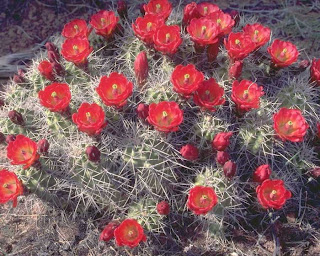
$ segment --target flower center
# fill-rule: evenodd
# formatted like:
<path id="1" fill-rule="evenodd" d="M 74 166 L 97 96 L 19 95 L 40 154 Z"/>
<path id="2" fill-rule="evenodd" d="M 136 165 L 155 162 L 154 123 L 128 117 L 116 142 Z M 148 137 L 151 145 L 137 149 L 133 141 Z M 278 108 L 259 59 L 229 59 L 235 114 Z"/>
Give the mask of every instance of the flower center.
<path id="1" fill-rule="evenodd" d="M 147 31 L 150 31 L 152 27 L 152 22 L 148 22 L 147 25 Z"/>
<path id="2" fill-rule="evenodd" d="M 73 49 L 77 54 L 78 52 L 78 46 L 77 45 L 73 45 Z"/>
<path id="3" fill-rule="evenodd" d="M 170 40 L 170 33 L 167 33 L 166 36 L 166 42 L 167 44 Z"/>
<path id="4" fill-rule="evenodd" d="M 4 188 L 7 188 L 8 186 L 7 182 L 6 184 L 5 182 L 3 185 Z"/>
<path id="5" fill-rule="evenodd" d="M 134 235 L 134 233 L 131 229 L 128 233 L 128 235 L 131 239 Z"/>
<path id="6" fill-rule="evenodd" d="M 205 15 L 206 15 L 208 11 L 208 7 L 204 7 L 204 9 L 203 10 Z"/>
<path id="7" fill-rule="evenodd" d="M 104 25 L 106 23 L 106 19 L 105 18 L 101 18 L 100 20 L 102 25 Z"/>
<path id="8" fill-rule="evenodd" d="M 190 75 L 189 74 L 185 74 L 184 77 L 184 82 L 187 83 L 189 82 Z"/>
<path id="9" fill-rule="evenodd" d="M 207 26 L 206 28 L 206 26 L 202 26 L 201 33 L 202 31 L 202 35 L 206 33 Z"/>
<path id="10" fill-rule="evenodd" d="M 260 32 L 257 30 L 255 30 L 254 33 L 256 35 Z"/>
<path id="11" fill-rule="evenodd" d="M 235 44 L 239 45 L 240 44 L 240 40 L 238 39 L 236 39 L 235 42 Z"/>
<path id="12" fill-rule="evenodd" d="M 86 112 L 86 116 L 88 120 L 91 116 L 91 113 L 90 112 Z"/>
<path id="13" fill-rule="evenodd" d="M 221 19 L 219 19 L 221 18 L 217 19 L 217 23 L 220 24 L 221 23 Z"/>
<path id="14" fill-rule="evenodd" d="M 163 117 L 167 117 L 168 115 L 166 111 L 163 111 L 162 113 Z"/>
<path id="15" fill-rule="evenodd" d="M 74 25 L 74 28 L 78 33 L 79 27 L 78 25 Z"/>
<path id="16" fill-rule="evenodd" d="M 288 51 L 287 50 L 285 47 L 282 51 L 283 55 L 284 54 Z"/>
<path id="17" fill-rule="evenodd" d="M 208 197 L 207 195 L 202 195 L 200 199 L 200 204 L 206 204 Z"/>
<path id="18" fill-rule="evenodd" d="M 248 98 L 249 92 L 248 90 L 244 90 L 243 94 L 243 98 L 246 99 Z"/>
<path id="19" fill-rule="evenodd" d="M 277 191 L 276 190 L 272 190 L 270 196 L 271 199 L 273 199 L 277 193 Z"/>
<path id="20" fill-rule="evenodd" d="M 287 123 L 290 127 L 291 126 L 293 125 L 293 122 L 289 120 Z"/>
<path id="21" fill-rule="evenodd" d="M 53 98 L 57 96 L 57 93 L 55 91 L 51 93 L 51 95 Z"/>
<path id="22" fill-rule="evenodd" d="M 113 84 L 112 87 L 113 89 L 117 89 L 118 87 L 118 85 L 117 84 Z"/>
<path id="23" fill-rule="evenodd" d="M 160 4 L 156 4 L 156 12 L 162 11 L 161 10 L 161 5 Z"/>

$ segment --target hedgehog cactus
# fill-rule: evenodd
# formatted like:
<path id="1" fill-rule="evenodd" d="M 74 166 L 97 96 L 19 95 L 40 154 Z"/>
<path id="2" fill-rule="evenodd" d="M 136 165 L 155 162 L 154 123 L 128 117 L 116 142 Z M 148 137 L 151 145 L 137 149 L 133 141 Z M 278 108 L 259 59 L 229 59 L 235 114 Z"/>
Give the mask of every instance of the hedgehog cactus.
<path id="1" fill-rule="evenodd" d="M 4 103 L 0 110 L 0 132 L 6 135 L 23 134 L 36 142 L 46 139 L 50 147 L 31 167 L 23 170 L 19 165 L 11 166 L 8 160 L 1 158 L 1 165 L 15 172 L 27 188 L 46 200 L 51 201 L 77 215 L 96 216 L 106 215 L 128 220 L 135 219 L 139 222 L 128 228 L 128 236 L 133 235 L 131 229 L 140 228 L 139 223 L 151 234 L 170 232 L 172 224 L 182 216 L 187 215 L 202 226 L 211 236 L 224 238 L 227 227 L 249 221 L 246 206 L 258 201 L 252 196 L 253 187 L 252 176 L 254 171 L 259 165 L 268 164 L 272 167 L 273 178 L 282 179 L 294 198 L 303 182 L 300 178 L 307 169 L 315 166 L 318 161 L 313 143 L 320 107 L 315 96 L 320 90 L 309 85 L 306 77 L 307 71 L 303 71 L 298 79 L 290 66 L 297 56 L 296 49 L 290 44 L 290 49 L 285 49 L 282 43 L 273 44 L 269 51 L 272 57 L 268 57 L 264 45 L 270 40 L 270 32 L 263 37 L 263 44 L 254 35 L 244 32 L 232 33 L 224 40 L 225 48 L 219 43 L 235 24 L 230 15 L 222 13 L 217 6 L 210 4 L 203 9 L 201 4 L 188 15 L 196 15 L 188 26 L 188 17 L 183 18 L 187 30 L 163 24 L 181 24 L 181 6 L 173 9 L 168 1 L 150 0 L 157 3 L 145 5 L 146 19 L 151 19 L 144 28 L 140 17 L 131 26 L 131 19 L 136 19 L 136 12 L 127 12 L 122 2 L 121 20 L 111 11 L 101 11 L 92 17 L 90 24 L 95 28 L 95 32 L 87 28 L 86 22 L 76 20 L 65 26 L 63 34 L 67 39 L 60 36 L 53 38 L 48 50 L 41 52 L 23 76 L 23 81 L 17 80 L 7 85 L 0 96 Z M 54 83 L 67 84 L 71 95 L 70 102 L 60 109 L 51 109 L 39 100 L 39 95 L 53 83 L 40 74 L 38 67 L 40 62 L 48 59 L 55 68 Z M 199 217 L 187 210 L 185 206 L 187 191 L 195 186 L 207 186 L 215 190 L 218 202 L 204 217 Z M 301 120 L 290 120 L 283 124 L 280 116 L 278 125 L 283 133 L 299 135 L 303 142 L 282 141 L 276 135 L 273 114 L 283 107 L 300 109 L 311 129 L 303 133 L 297 130 Z M 225 154 L 238 167 L 235 175 L 224 175 L 222 166 L 214 161 L 216 152 L 211 146 L 212 141 L 219 132 L 233 132 Z M 193 64 L 196 68 L 178 77 L 177 82 L 192 88 L 182 95 L 175 89 L 171 79 L 173 70 L 179 65 Z M 243 63 L 242 72 L 237 73 L 248 87 L 241 89 L 239 83 L 228 77 L 228 67 L 237 61 Z M 180 149 L 187 144 L 195 145 L 200 153 L 197 159 L 190 161 L 181 156 Z M 162 200 L 171 202 L 170 214 L 175 215 L 172 219 L 159 215 L 156 209 L 157 202 Z M 205 48 L 217 43 L 221 45 L 215 63 L 208 63 Z M 46 96 L 53 105 L 63 100 L 58 91 L 52 91 Z M 215 23 L 216 11 L 221 12 L 219 17 L 229 24 L 224 30 Z M 20 123 L 7 116 L 13 110 L 19 112 L 25 122 Z M 193 70 L 199 70 L 204 81 L 191 85 L 194 81 Z M 135 60 L 143 50 L 143 68 Z M 166 21 L 154 14 L 162 11 Z M 257 211 L 264 212 L 257 204 L 252 207 Z M 241 18 L 239 25 L 243 26 L 247 23 Z M 210 40 L 204 37 L 204 33 L 210 33 Z M 58 57 L 55 45 L 63 55 Z M 275 56 L 277 51 L 282 51 L 282 56 Z M 267 59 L 272 59 L 274 63 L 271 67 Z M 205 13 L 213 8 L 212 16 Z M 24 158 L 26 153 L 23 149 L 20 158 Z M 145 241 L 144 234 L 137 241 Z M 270 75 L 270 69 L 278 75 Z M 291 59 L 289 52 L 295 50 Z M 261 66 L 255 63 L 261 59 Z M 156 40 L 155 50 L 152 39 Z"/>

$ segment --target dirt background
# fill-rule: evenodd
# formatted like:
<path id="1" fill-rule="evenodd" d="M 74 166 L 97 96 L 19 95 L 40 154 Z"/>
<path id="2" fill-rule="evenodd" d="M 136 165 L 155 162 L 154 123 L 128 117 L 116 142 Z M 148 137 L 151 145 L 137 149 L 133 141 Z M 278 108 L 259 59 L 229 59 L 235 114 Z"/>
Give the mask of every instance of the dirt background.
<path id="1" fill-rule="evenodd" d="M 32 195 L 19 198 L 18 208 L 12 209 L 10 204 L 0 206 L 0 256 L 5 255 L 102 255 L 105 248 L 111 246 L 97 241 L 99 232 L 103 224 L 103 220 L 72 219 L 63 212 L 51 206 Z M 0 0 L 0 60 L 9 54 L 25 52 L 28 56 L 20 60 L 6 61 L 14 68 L 18 65 L 28 63 L 32 55 L 33 49 L 37 49 L 43 45 L 49 37 L 61 31 L 65 23 L 76 18 L 82 18 L 88 21 L 90 16 L 98 10 L 115 6 L 116 1 L 80 0 L 69 1 L 51 0 L 46 1 L 34 0 Z M 320 57 L 320 1 L 298 1 L 292 0 L 276 1 L 255 1 L 251 0 L 243 1 L 225 1 L 219 0 L 214 2 L 222 8 L 229 8 L 240 11 L 242 15 L 256 15 L 259 21 L 281 34 L 283 38 L 287 38 L 298 44 L 302 57 L 308 59 L 315 57 Z M 282 255 L 308 255 L 315 256 L 320 255 L 319 231 L 320 219 L 320 205 L 308 207 L 309 222 L 314 225 L 304 226 L 293 214 L 287 216 L 288 222 L 285 226 L 278 225 L 278 233 Z M 236 256 L 235 251 L 243 251 L 245 255 L 272 255 L 274 245 L 271 235 L 267 232 L 260 237 L 256 237 L 256 235 L 236 230 L 231 244 L 221 245 L 215 253 L 203 253 L 200 245 L 187 245 L 182 250 L 186 256 L 205 255 L 229 255 Z M 11 70 L 0 78 L 0 83 L 5 83 L 12 74 Z M 1 152 L 5 148 L 0 148 Z"/>

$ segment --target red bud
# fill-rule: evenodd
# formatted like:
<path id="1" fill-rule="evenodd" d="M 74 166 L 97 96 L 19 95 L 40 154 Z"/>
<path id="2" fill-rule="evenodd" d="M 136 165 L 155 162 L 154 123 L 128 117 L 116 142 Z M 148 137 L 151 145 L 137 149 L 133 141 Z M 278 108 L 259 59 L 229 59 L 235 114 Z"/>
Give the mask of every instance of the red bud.
<path id="1" fill-rule="evenodd" d="M 220 164 L 220 165 L 224 165 L 228 160 L 229 162 L 230 157 L 229 153 L 224 151 L 218 151 L 216 157 L 216 162 Z"/>
<path id="2" fill-rule="evenodd" d="M 223 167 L 224 175 L 228 178 L 230 179 L 235 175 L 236 171 L 236 164 L 230 160 L 226 162 Z"/>
<path id="3" fill-rule="evenodd" d="M 45 139 L 41 139 L 40 141 L 39 139 L 38 145 L 37 143 L 39 153 L 46 154 L 48 152 L 49 146 L 49 142 Z"/>
<path id="4" fill-rule="evenodd" d="M 7 135 L 5 141 L 6 139 L 6 143 L 8 144 L 13 141 L 15 141 L 16 137 L 15 135 Z"/>
<path id="5" fill-rule="evenodd" d="M 99 150 L 96 146 L 88 146 L 86 149 L 86 154 L 89 160 L 89 161 L 96 162 L 100 161 L 100 156 L 101 154 Z"/>
<path id="6" fill-rule="evenodd" d="M 170 212 L 170 208 L 169 204 L 165 201 L 162 201 L 158 203 L 156 207 L 157 211 L 160 215 L 168 215 Z"/>
<path id="7" fill-rule="evenodd" d="M 238 79 L 242 72 L 243 65 L 243 61 L 236 61 L 230 65 L 229 68 L 228 72 L 230 80 L 231 79 Z"/>
<path id="8" fill-rule="evenodd" d="M 134 69 L 137 81 L 139 85 L 140 86 L 144 85 L 145 82 L 148 75 L 148 68 L 149 70 L 147 56 L 145 51 L 143 51 L 139 53 L 134 63 Z"/>
<path id="9" fill-rule="evenodd" d="M 15 110 L 11 110 L 8 114 L 9 119 L 14 123 L 18 125 L 24 125 L 24 120 L 21 113 L 20 113 Z"/>
<path id="10" fill-rule="evenodd" d="M 144 120 L 146 120 L 146 119 L 148 116 L 149 110 L 149 106 L 146 104 L 140 103 L 137 107 L 136 111 L 138 115 L 138 117 Z"/>

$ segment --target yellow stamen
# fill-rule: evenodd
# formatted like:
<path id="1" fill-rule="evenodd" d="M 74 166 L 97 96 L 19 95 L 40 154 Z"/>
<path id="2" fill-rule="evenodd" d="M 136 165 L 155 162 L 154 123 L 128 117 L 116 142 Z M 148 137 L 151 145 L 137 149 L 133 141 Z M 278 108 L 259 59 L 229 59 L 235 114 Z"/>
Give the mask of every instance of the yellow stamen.
<path id="1" fill-rule="evenodd" d="M 256 35 L 260 32 L 257 30 L 255 30 L 254 33 Z"/>
<path id="2" fill-rule="evenodd" d="M 74 25 L 74 28 L 77 32 L 79 30 L 79 26 L 78 25 Z"/>
<path id="3" fill-rule="evenodd" d="M 189 79 L 190 77 L 190 75 L 189 74 L 185 74 L 184 77 L 185 79 Z"/>
<path id="4" fill-rule="evenodd" d="M 102 24 L 105 24 L 106 20 L 105 18 L 102 18 L 100 19 Z"/>
<path id="5" fill-rule="evenodd" d="M 113 84 L 112 87 L 113 89 L 117 89 L 118 87 L 118 85 L 117 84 Z"/>
<path id="6" fill-rule="evenodd" d="M 204 14 L 206 15 L 208 11 L 208 7 L 204 7 L 203 11 L 204 9 Z"/>
<path id="7" fill-rule="evenodd" d="M 291 126 L 293 125 L 293 122 L 289 120 L 287 123 L 290 127 Z"/>
<path id="8" fill-rule="evenodd" d="M 58 94 L 54 91 L 55 92 L 52 92 L 51 96 L 54 97 L 58 96 L 56 95 Z"/>
<path id="9" fill-rule="evenodd" d="M 206 31 L 206 26 L 202 26 L 202 33 L 203 35 Z"/>
<path id="10" fill-rule="evenodd" d="M 209 89 L 208 91 L 207 89 L 205 92 L 206 95 L 209 95 L 210 93 Z"/>
<path id="11" fill-rule="evenodd" d="M 235 42 L 237 45 L 240 44 L 240 40 L 238 39 L 236 39 Z"/>
<path id="12" fill-rule="evenodd" d="M 217 23 L 220 24 L 221 23 L 221 19 L 217 19 Z"/>
<path id="13" fill-rule="evenodd" d="M 90 118 L 91 117 L 91 113 L 89 112 L 87 112 L 86 115 L 87 118 Z"/>
<path id="14" fill-rule="evenodd" d="M 3 186 L 5 188 L 9 187 L 8 186 L 8 184 L 4 183 Z"/>
<path id="15" fill-rule="evenodd" d="M 78 46 L 77 45 L 73 45 L 73 50 L 78 51 Z"/>
<path id="16" fill-rule="evenodd" d="M 159 11 L 161 7 L 161 5 L 160 4 L 156 4 L 156 8 L 158 12 Z"/>
<path id="17" fill-rule="evenodd" d="M 150 30 L 152 26 L 152 22 L 148 22 L 147 25 L 147 30 L 149 31 Z"/>
<path id="18" fill-rule="evenodd" d="M 135 234 L 134 233 L 131 229 L 128 233 L 128 236 L 131 237 Z"/>
<path id="19" fill-rule="evenodd" d="M 162 113 L 163 117 L 167 117 L 168 115 L 166 111 L 163 111 Z"/>
<path id="20" fill-rule="evenodd" d="M 286 53 L 287 51 L 287 49 L 285 47 L 282 51 L 282 53 Z"/>
<path id="21" fill-rule="evenodd" d="M 166 42 L 168 43 L 170 40 L 170 33 L 167 33 L 166 36 Z"/>

